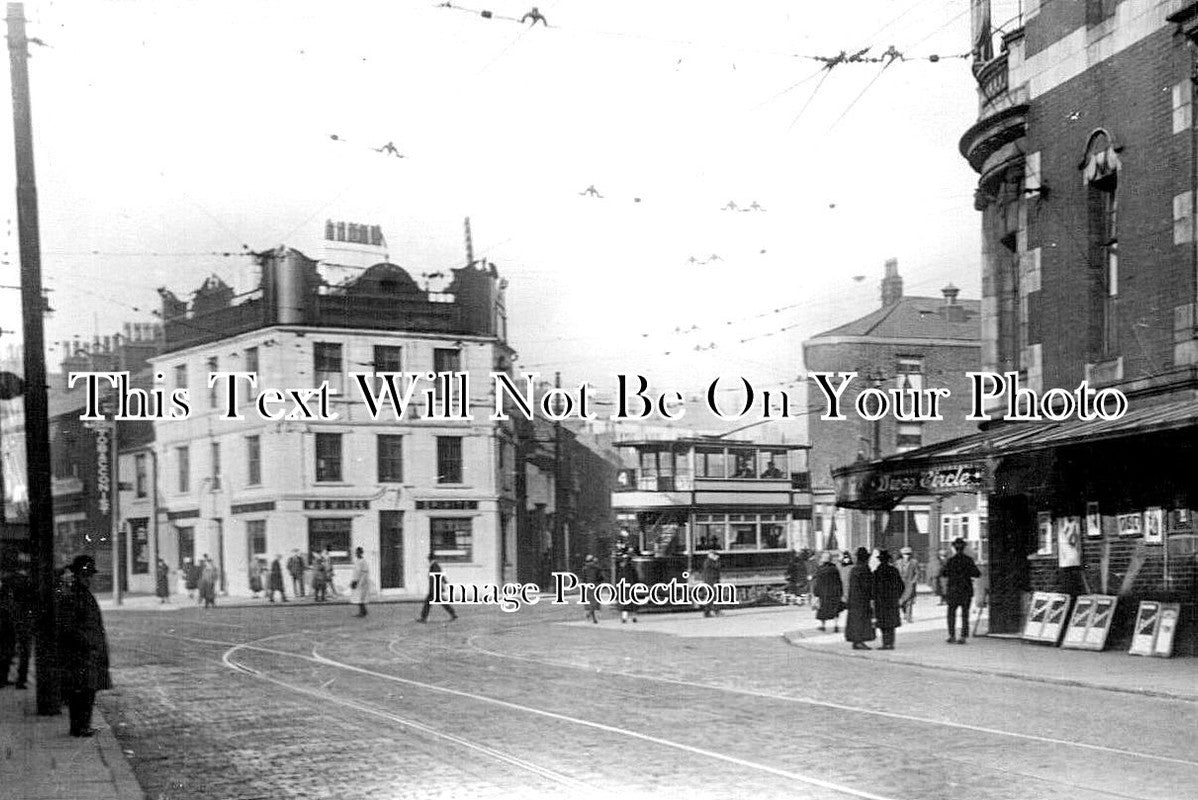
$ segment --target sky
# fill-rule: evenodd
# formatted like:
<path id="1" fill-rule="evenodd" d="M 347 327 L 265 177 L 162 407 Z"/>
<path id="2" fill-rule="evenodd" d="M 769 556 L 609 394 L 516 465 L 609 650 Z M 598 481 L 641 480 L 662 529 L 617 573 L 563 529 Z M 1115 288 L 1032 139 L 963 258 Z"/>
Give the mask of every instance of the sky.
<path id="1" fill-rule="evenodd" d="M 951 280 L 967 298 L 980 294 L 980 217 L 971 205 L 976 178 L 956 146 L 977 115 L 976 87 L 967 59 L 949 58 L 969 51 L 969 0 L 722 1 L 540 0 L 549 27 L 520 25 L 528 0 L 482 0 L 445 7 L 433 2 L 177 2 L 41 0 L 25 4 L 29 34 L 47 45 L 31 47 L 30 69 L 44 277 L 54 312 L 46 321 L 47 341 L 116 333 L 126 321 L 153 322 L 159 285 L 186 297 L 210 273 L 240 285 L 251 278 L 248 258 L 203 255 L 318 242 L 326 218 L 381 224 L 391 260 L 418 276 L 464 264 L 463 218 L 471 217 L 475 249 L 508 279 L 509 336 L 524 368 L 611 389 L 615 373 L 641 373 L 662 387 L 696 392 L 718 375 L 745 375 L 762 388 L 798 379 L 802 339 L 876 309 L 884 260 L 896 256 L 909 294 L 936 295 Z M 855 62 L 826 70 L 812 57 L 862 50 L 878 56 L 891 45 L 913 58 L 891 66 Z M 0 286 L 18 283 L 15 208 L 9 191 L 0 203 L 8 220 Z M 0 350 L 20 338 L 19 294 L 0 288 Z M 11 125 L 0 121 L 0 151 L 12 153 Z M 0 182 L 13 186 L 11 158 L 0 158 Z M 392 141 L 403 159 L 374 151 Z"/>

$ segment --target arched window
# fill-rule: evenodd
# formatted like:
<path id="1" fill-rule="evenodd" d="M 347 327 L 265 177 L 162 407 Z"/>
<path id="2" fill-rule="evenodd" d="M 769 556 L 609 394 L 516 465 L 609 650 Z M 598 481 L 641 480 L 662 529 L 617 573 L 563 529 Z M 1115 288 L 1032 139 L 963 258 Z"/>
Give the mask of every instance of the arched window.
<path id="1" fill-rule="evenodd" d="M 1089 265 L 1094 274 L 1093 308 L 1095 312 L 1090 329 L 1092 352 L 1106 360 L 1116 355 L 1118 346 L 1118 297 L 1119 275 L 1118 240 L 1118 180 L 1122 165 L 1114 141 L 1107 131 L 1100 129 L 1090 135 L 1081 167 L 1087 188 L 1088 236 L 1088 257 Z"/>

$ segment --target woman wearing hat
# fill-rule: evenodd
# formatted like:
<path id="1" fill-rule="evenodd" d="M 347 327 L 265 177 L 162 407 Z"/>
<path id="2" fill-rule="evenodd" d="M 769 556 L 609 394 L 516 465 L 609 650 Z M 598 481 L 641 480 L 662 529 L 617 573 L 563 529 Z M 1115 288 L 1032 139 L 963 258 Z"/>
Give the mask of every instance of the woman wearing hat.
<path id="1" fill-rule="evenodd" d="M 874 640 L 876 634 L 873 624 L 872 604 L 873 596 L 873 575 L 869 566 L 871 555 L 869 550 L 861 547 L 856 550 L 857 564 L 850 570 L 849 579 L 846 626 L 845 636 L 855 650 L 866 650 L 871 649 L 865 642 Z"/>
<path id="2" fill-rule="evenodd" d="M 815 573 L 812 590 L 817 602 L 816 616 L 821 631 L 826 631 L 826 622 L 831 619 L 834 623 L 834 632 L 839 632 L 838 618 L 843 608 L 843 587 L 839 570 L 833 562 L 833 554 L 827 551 L 821 558 L 821 562 Z"/>
<path id="3" fill-rule="evenodd" d="M 895 649 L 895 631 L 901 624 L 900 600 L 904 591 L 904 584 L 899 572 L 893 565 L 890 553 L 885 549 L 879 549 L 877 556 L 879 563 L 873 574 L 874 585 L 873 592 L 875 621 L 882 634 L 882 650 L 891 650 Z"/>
<path id="4" fill-rule="evenodd" d="M 912 547 L 903 547 L 900 551 L 900 561 L 895 565 L 905 586 L 900 601 L 900 609 L 908 623 L 913 623 L 913 610 L 916 594 L 919 571 L 919 564 L 914 560 Z"/>
<path id="5" fill-rule="evenodd" d="M 75 558 L 69 568 L 73 575 L 73 580 L 60 597 L 59 618 L 61 671 L 64 691 L 68 703 L 70 720 L 70 735 L 78 737 L 90 737 L 96 733 L 91 724 L 96 690 L 111 689 L 108 648 L 100 608 L 90 589 L 90 581 L 96 570 L 95 563 L 91 556 L 82 555 Z"/>

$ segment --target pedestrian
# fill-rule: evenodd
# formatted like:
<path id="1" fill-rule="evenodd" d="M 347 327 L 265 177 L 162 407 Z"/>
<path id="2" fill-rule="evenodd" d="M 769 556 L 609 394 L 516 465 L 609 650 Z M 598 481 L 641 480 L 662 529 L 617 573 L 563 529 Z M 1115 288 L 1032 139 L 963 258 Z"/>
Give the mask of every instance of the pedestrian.
<path id="1" fill-rule="evenodd" d="M 170 593 L 170 568 L 162 558 L 158 558 L 156 568 L 156 594 L 160 599 L 160 604 L 164 604 L 168 601 Z"/>
<path id="2" fill-rule="evenodd" d="M 442 573 L 442 568 L 436 560 L 434 553 L 430 551 L 427 557 L 429 562 L 428 571 L 428 589 L 420 616 L 416 621 L 420 623 L 426 623 L 430 611 L 430 607 L 436 596 L 436 581 L 435 576 Z M 447 603 L 441 603 L 441 607 L 450 615 L 450 620 L 455 621 L 457 616 L 453 608 Z"/>
<path id="3" fill-rule="evenodd" d="M 201 561 L 200 574 L 198 584 L 199 598 L 205 608 L 215 607 L 215 602 L 217 578 L 217 568 L 206 553 Z"/>
<path id="4" fill-rule="evenodd" d="M 191 557 L 187 557 L 184 561 L 184 565 L 183 569 L 184 573 L 185 587 L 189 601 L 195 599 L 200 575 L 200 570 Z"/>
<path id="5" fill-rule="evenodd" d="M 257 599 L 263 590 L 263 584 L 262 580 L 263 566 L 260 559 L 255 557 L 248 570 L 249 585 L 253 598 Z"/>
<path id="6" fill-rule="evenodd" d="M 90 737 L 96 733 L 91 724 L 96 691 L 111 689 L 108 648 L 100 607 L 90 589 L 90 582 L 97 569 L 91 556 L 81 555 L 75 558 L 70 567 L 74 580 L 63 594 L 59 622 L 62 687 L 68 704 L 71 736 Z"/>
<path id="7" fill-rule="evenodd" d="M 605 577 L 595 556 L 589 554 L 585 557 L 583 569 L 583 581 L 594 586 L 604 582 Z M 590 595 L 587 600 L 587 619 L 598 625 L 597 615 L 601 608 L 595 591 L 591 591 Z"/>
<path id="8" fill-rule="evenodd" d="M 852 568 L 849 575 L 846 626 L 845 634 L 846 640 L 852 642 L 852 648 L 856 650 L 866 650 L 871 649 L 865 642 L 872 641 L 876 635 L 872 621 L 873 575 L 868 564 L 872 554 L 863 547 L 859 547 L 856 552 L 857 563 Z"/>
<path id="9" fill-rule="evenodd" d="M 821 562 L 815 573 L 812 590 L 815 598 L 816 617 L 819 622 L 819 630 L 826 631 L 826 622 L 830 620 L 834 621 L 834 632 L 839 632 L 838 619 L 844 605 L 842 600 L 844 590 L 839 570 L 833 562 L 833 553 L 827 551 L 821 558 Z"/>
<path id="10" fill-rule="evenodd" d="M 904 588 L 900 603 L 900 608 L 908 623 L 913 623 L 913 610 L 916 596 L 919 573 L 919 563 L 914 560 L 912 547 L 903 547 L 900 551 L 900 560 L 896 567 L 904 583 Z"/>
<path id="11" fill-rule="evenodd" d="M 18 662 L 15 689 L 26 690 L 33 640 L 35 609 L 35 596 L 29 574 L 29 554 L 20 553 L 15 568 L 6 572 L 0 580 L 0 688 L 9 685 L 8 679 L 12 660 L 15 656 Z"/>
<path id="12" fill-rule="evenodd" d="M 854 564 L 852 554 L 847 551 L 842 551 L 838 568 L 843 589 L 842 601 L 841 605 L 843 609 L 847 608 L 849 577 Z"/>
<path id="13" fill-rule="evenodd" d="M 356 616 L 361 617 L 367 616 L 367 604 L 370 592 L 370 572 L 368 563 L 364 558 L 364 549 L 358 546 L 355 550 L 355 563 L 350 585 L 351 593 L 351 601 L 358 604 L 359 610 Z"/>
<path id="14" fill-rule="evenodd" d="M 876 547 L 871 550 L 869 561 L 869 567 L 871 572 L 875 571 L 881 562 L 880 557 L 881 549 Z"/>
<path id="15" fill-rule="evenodd" d="M 269 577 L 269 599 L 273 604 L 276 590 L 279 594 L 283 603 L 288 602 L 285 591 L 282 562 L 280 553 L 276 555 L 270 566 Z"/>
<path id="16" fill-rule="evenodd" d="M 926 571 L 926 580 L 932 590 L 938 599 L 938 605 L 945 605 L 943 567 L 946 560 L 946 552 L 943 550 L 938 550 L 934 557 L 930 559 Z"/>
<path id="17" fill-rule="evenodd" d="M 627 587 L 623 591 L 627 592 L 626 601 L 621 604 L 621 624 L 627 623 L 630 617 L 633 623 L 637 622 L 637 614 L 639 607 L 635 602 L 632 589 L 640 582 L 631 555 L 625 554 L 620 560 L 618 566 L 619 582 Z"/>
<path id="18" fill-rule="evenodd" d="M 327 599 L 327 566 L 323 556 L 318 553 L 313 555 L 312 570 L 312 577 L 314 600 L 316 602 L 325 602 Z"/>
<path id="19" fill-rule="evenodd" d="M 325 565 L 325 582 L 326 592 L 334 597 L 339 596 L 334 581 L 334 561 L 330 545 L 326 544 L 323 551 L 322 555 Z"/>
<path id="20" fill-rule="evenodd" d="M 904 592 L 904 583 L 898 569 L 891 563 L 892 558 L 888 550 L 882 548 L 878 554 L 879 564 L 873 575 L 873 595 L 875 623 L 882 633 L 882 650 L 895 650 L 895 631 L 901 624 L 900 602 Z"/>
<path id="21" fill-rule="evenodd" d="M 293 591 L 293 596 L 300 597 L 306 597 L 304 579 L 304 574 L 306 567 L 303 557 L 300 554 L 298 549 L 294 549 L 286 564 L 287 570 L 292 579 Z"/>
<path id="22" fill-rule="evenodd" d="M 702 581 L 711 588 L 711 596 L 703 611 L 704 617 L 710 617 L 713 613 L 718 616 L 721 612 L 714 604 L 717 591 L 717 586 L 720 582 L 721 574 L 719 555 L 715 550 L 708 552 L 702 568 Z"/>
<path id="23" fill-rule="evenodd" d="M 803 560 L 800 553 L 796 551 L 792 553 L 786 569 L 787 585 L 785 590 L 788 594 L 797 596 L 807 594 L 807 562 Z"/>
<path id="24" fill-rule="evenodd" d="M 966 541 L 958 537 L 951 542 L 955 553 L 944 565 L 942 575 L 945 582 L 945 600 L 947 605 L 948 643 L 965 644 L 969 633 L 969 610 L 973 594 L 973 579 L 982 576 L 973 559 L 965 555 Z M 956 616 L 959 608 L 961 616 L 961 637 L 956 637 Z"/>

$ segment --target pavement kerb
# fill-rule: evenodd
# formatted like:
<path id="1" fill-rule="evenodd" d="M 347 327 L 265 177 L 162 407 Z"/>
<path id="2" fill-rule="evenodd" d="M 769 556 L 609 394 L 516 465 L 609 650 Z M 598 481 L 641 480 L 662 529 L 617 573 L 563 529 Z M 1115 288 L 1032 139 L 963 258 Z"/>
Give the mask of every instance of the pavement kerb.
<path id="1" fill-rule="evenodd" d="M 116 738 L 111 724 L 105 715 L 106 726 L 98 730 L 97 739 L 101 757 L 105 764 L 109 768 L 118 797 L 122 800 L 145 800 L 146 795 L 137 780 L 125 754 Z"/>
<path id="2" fill-rule="evenodd" d="M 954 665 L 935 664 L 888 655 L 884 658 L 887 663 L 895 663 L 939 671 L 945 671 L 1014 679 L 1037 683 L 1092 689 L 1194 703 L 1198 703 L 1198 696 L 1177 694 L 1171 692 L 1119 686 L 1048 676 L 1035 676 L 1024 673 Z M 791 646 L 814 652 L 826 653 L 831 655 L 849 658 L 870 658 L 870 655 L 859 655 L 857 651 L 832 649 L 825 646 L 818 646 L 802 643 L 803 635 L 801 631 L 782 633 L 783 640 Z"/>

